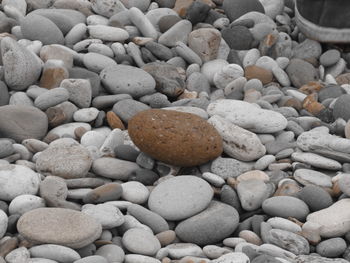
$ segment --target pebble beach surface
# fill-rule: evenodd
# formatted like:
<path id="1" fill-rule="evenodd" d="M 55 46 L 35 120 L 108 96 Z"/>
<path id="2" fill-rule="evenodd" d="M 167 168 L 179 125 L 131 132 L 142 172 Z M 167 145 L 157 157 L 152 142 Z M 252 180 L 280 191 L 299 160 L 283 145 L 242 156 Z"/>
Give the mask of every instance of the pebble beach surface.
<path id="1" fill-rule="evenodd" d="M 350 55 L 334 46 L 321 44 L 302 35 L 295 20 L 293 0 L 1 0 L 0 8 L 0 263 L 319 263 L 350 263 L 350 106 Z"/>

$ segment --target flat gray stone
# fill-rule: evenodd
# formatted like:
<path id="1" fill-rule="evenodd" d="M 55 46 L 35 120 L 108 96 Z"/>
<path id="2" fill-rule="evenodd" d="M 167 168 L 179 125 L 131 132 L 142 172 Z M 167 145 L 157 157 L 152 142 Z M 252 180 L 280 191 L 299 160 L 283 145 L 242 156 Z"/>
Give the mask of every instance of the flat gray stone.
<path id="1" fill-rule="evenodd" d="M 253 169 L 254 163 L 252 162 L 244 162 L 231 158 L 225 158 L 219 157 L 212 162 L 211 167 L 211 172 L 221 177 L 226 180 L 228 177 L 235 178 L 237 177 L 241 174 L 245 172 L 249 171 Z"/>
<path id="2" fill-rule="evenodd" d="M 299 220 L 304 220 L 309 213 L 309 209 L 307 205 L 301 200 L 297 198 L 289 196 L 276 196 L 267 199 L 263 202 L 262 207 L 265 213 L 272 216 L 277 216 L 285 218 L 292 217 L 293 217 Z"/>
<path id="3" fill-rule="evenodd" d="M 154 256 L 158 251 L 161 247 L 160 243 L 156 237 L 150 232 L 146 230 L 139 228 L 132 228 L 125 232 L 123 236 L 122 241 L 123 245 L 125 246 L 127 250 L 133 253 L 138 254 L 149 256 Z"/>
<path id="4" fill-rule="evenodd" d="M 192 28 L 192 25 L 190 21 L 186 20 L 181 20 L 160 36 L 158 40 L 159 43 L 169 47 L 174 47 L 176 44 L 176 42 L 180 41 L 186 44 L 187 44 L 188 37 L 191 32 Z"/>
<path id="5" fill-rule="evenodd" d="M 212 201 L 209 206 L 203 211 L 179 223 L 175 229 L 177 236 L 183 241 L 200 245 L 214 244 L 218 242 L 231 235 L 238 225 L 239 221 L 239 215 L 235 208 L 223 203 L 216 201 Z"/>
<path id="6" fill-rule="evenodd" d="M 150 109 L 151 108 L 147 105 L 139 101 L 131 99 L 126 99 L 118 102 L 113 106 L 112 110 L 120 119 L 126 123 L 135 115 L 140 112 L 146 110 Z"/>
<path id="7" fill-rule="evenodd" d="M 123 224 L 124 222 L 124 217 L 120 210 L 114 206 L 113 206 L 109 204 L 99 204 L 95 205 L 91 204 L 87 204 L 82 207 L 82 208 L 81 212 L 90 216 L 100 223 L 101 224 L 103 229 L 111 229 L 119 226 Z"/>
<path id="8" fill-rule="evenodd" d="M 42 245 L 31 247 L 29 250 L 31 257 L 38 258 L 42 258 L 54 260 L 58 262 L 67 263 L 75 261 L 81 259 L 80 255 L 74 250 L 70 248 L 64 246 L 52 244 L 44 244 L 46 245 Z"/>
<path id="9" fill-rule="evenodd" d="M 213 196 L 213 190 L 207 182 L 197 177 L 187 175 L 185 176 L 180 176 L 168 179 L 156 186 L 152 191 L 149 197 L 148 204 L 150 210 L 160 215 L 167 220 L 179 220 L 187 218 L 196 214 L 204 210 L 209 204 Z"/>
<path id="10" fill-rule="evenodd" d="M 128 161 L 116 159 L 116 158 L 103 157 L 95 160 L 92 165 L 92 171 L 97 174 L 101 176 L 117 180 L 120 180 L 127 181 L 130 176 L 137 170 L 141 168 L 136 164 L 136 163 Z"/>
<path id="11" fill-rule="evenodd" d="M 145 71 L 139 68 L 131 66 L 123 65 L 118 65 L 109 67 L 101 71 L 100 75 L 103 85 L 113 94 L 129 94 L 133 97 L 139 97 L 150 94 L 155 93 L 155 81 L 151 75 Z"/>
<path id="12" fill-rule="evenodd" d="M 261 207 L 262 204 L 264 200 L 268 198 L 270 194 L 270 190 L 268 186 L 266 185 L 264 181 L 260 180 L 251 179 L 249 180 L 245 180 L 238 183 L 237 188 L 237 192 L 243 209 L 247 211 L 253 211 Z"/>
<path id="13" fill-rule="evenodd" d="M 64 88 L 53 88 L 42 94 L 37 97 L 34 102 L 35 107 L 39 108 L 39 109 L 44 111 L 51 107 L 55 106 L 68 100 L 69 98 L 69 92 Z"/>
<path id="14" fill-rule="evenodd" d="M 269 242 L 273 244 L 289 251 L 297 255 L 302 254 L 308 254 L 310 253 L 310 249 L 308 240 L 303 237 L 302 236 L 288 231 L 277 229 L 273 229 L 269 231 Z"/>
<path id="15" fill-rule="evenodd" d="M 64 44 L 64 38 L 63 34 L 60 29 L 56 25 L 56 24 L 49 19 L 43 16 L 32 14 L 31 13 L 22 20 L 20 24 L 22 33 L 24 38 L 31 40 L 37 40 L 42 41 L 43 45 L 58 44 Z"/>
<path id="16" fill-rule="evenodd" d="M 106 244 L 108 245 L 104 245 L 98 248 L 95 254 L 95 255 L 100 256 L 101 256 L 106 259 L 107 262 L 111 262 L 115 261 L 119 262 L 123 262 L 125 255 L 124 251 L 123 250 L 120 246 L 113 244 Z M 96 262 L 92 262 L 90 263 L 94 263 Z"/>

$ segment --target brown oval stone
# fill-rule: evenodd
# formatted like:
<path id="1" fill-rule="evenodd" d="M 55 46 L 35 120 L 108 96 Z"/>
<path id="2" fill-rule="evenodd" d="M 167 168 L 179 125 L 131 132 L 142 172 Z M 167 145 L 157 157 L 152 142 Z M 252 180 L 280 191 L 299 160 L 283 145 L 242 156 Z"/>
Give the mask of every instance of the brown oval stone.
<path id="1" fill-rule="evenodd" d="M 245 78 L 246 76 L 247 80 L 254 79 L 259 79 L 264 85 L 269 83 L 273 80 L 273 76 L 272 72 L 263 68 L 253 65 L 249 66 L 248 65 L 245 69 Z"/>
<path id="2" fill-rule="evenodd" d="M 299 87 L 299 91 L 309 95 L 310 94 L 317 92 L 318 92 L 325 87 L 324 86 L 321 82 L 317 81 L 311 81 L 301 87 L 300 89 Z"/>
<path id="3" fill-rule="evenodd" d="M 174 165 L 186 167 L 199 165 L 207 162 L 220 156 L 223 150 L 222 138 L 214 127 L 201 118 L 193 114 L 180 112 L 170 110 L 152 109 L 138 113 L 130 120 L 128 129 L 130 137 L 137 147 L 142 151 L 148 154 L 152 157 L 163 162 Z"/>
<path id="4" fill-rule="evenodd" d="M 317 101 L 317 94 L 315 93 L 313 93 L 309 95 L 304 99 L 302 107 L 312 114 L 316 116 L 317 115 L 323 110 L 325 109 L 325 106 Z"/>
<path id="5" fill-rule="evenodd" d="M 125 130 L 125 127 L 123 123 L 119 117 L 112 111 L 108 111 L 110 112 L 107 112 L 106 117 L 108 124 L 112 129 L 118 128 L 122 130 Z"/>

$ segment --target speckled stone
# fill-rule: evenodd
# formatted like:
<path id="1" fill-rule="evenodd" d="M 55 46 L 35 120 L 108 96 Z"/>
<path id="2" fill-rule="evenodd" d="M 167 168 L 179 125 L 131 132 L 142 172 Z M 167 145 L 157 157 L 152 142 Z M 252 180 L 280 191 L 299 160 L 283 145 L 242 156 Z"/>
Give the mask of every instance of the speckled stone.
<path id="1" fill-rule="evenodd" d="M 139 113 L 132 118 L 129 122 L 129 134 L 134 143 L 144 152 L 148 154 L 152 157 L 163 162 L 179 166 L 193 166 L 205 163 L 219 156 L 223 152 L 222 140 L 216 129 L 201 118 L 193 114 L 185 113 L 174 111 L 157 110 L 153 109 Z"/>

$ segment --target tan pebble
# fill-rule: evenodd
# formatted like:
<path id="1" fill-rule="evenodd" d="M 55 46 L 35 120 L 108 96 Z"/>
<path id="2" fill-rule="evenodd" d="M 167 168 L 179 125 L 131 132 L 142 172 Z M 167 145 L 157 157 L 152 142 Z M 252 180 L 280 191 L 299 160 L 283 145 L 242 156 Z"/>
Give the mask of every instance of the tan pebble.
<path id="1" fill-rule="evenodd" d="M 325 87 L 324 86 L 322 83 L 321 83 L 317 81 L 311 81 L 301 87 L 300 89 L 299 87 L 299 91 L 308 95 L 313 93 L 318 92 Z"/>
<path id="2" fill-rule="evenodd" d="M 7 239 L 7 240 L 0 244 L 0 256 L 4 257 L 13 250 L 17 248 L 19 243 L 17 238 L 15 237 L 14 237 Z"/>
<path id="3" fill-rule="evenodd" d="M 75 135 L 78 139 L 79 141 L 81 138 L 87 131 L 86 129 L 82 127 L 79 127 L 75 129 L 74 132 Z"/>
<path id="4" fill-rule="evenodd" d="M 166 231 L 161 232 L 157 234 L 156 235 L 156 236 L 160 243 L 162 247 L 164 247 L 170 244 L 174 241 L 176 237 L 176 233 L 172 230 L 168 230 Z"/>
<path id="5" fill-rule="evenodd" d="M 185 17 L 187 12 L 187 10 L 194 1 L 195 0 L 176 0 L 175 5 L 173 9 L 176 12 L 181 16 L 179 17 Z"/>
<path id="6" fill-rule="evenodd" d="M 236 188 L 236 187 L 238 183 L 236 179 L 231 177 L 229 177 L 226 181 L 228 185 L 232 187 L 232 188 Z"/>
<path id="7" fill-rule="evenodd" d="M 247 80 L 254 79 L 259 79 L 264 85 L 269 83 L 272 82 L 273 78 L 273 76 L 272 72 L 263 68 L 253 65 L 249 66 L 248 65 L 245 69 L 245 78 L 246 76 Z"/>
<path id="8" fill-rule="evenodd" d="M 316 116 L 323 110 L 325 109 L 325 106 L 317 101 L 318 97 L 316 93 L 312 93 L 305 98 L 302 104 L 303 108 L 312 114 Z"/>
<path id="9" fill-rule="evenodd" d="M 337 77 L 336 78 L 337 84 L 340 85 L 346 84 L 350 84 L 350 73 L 345 73 L 343 74 L 342 74 Z"/>
<path id="10" fill-rule="evenodd" d="M 67 116 L 63 110 L 63 109 L 56 107 L 50 107 L 50 108 L 45 111 L 47 112 L 45 112 L 48 118 L 49 125 L 52 127 L 56 127 L 66 122 L 67 118 Z"/>
<path id="11" fill-rule="evenodd" d="M 170 258 L 166 257 L 162 259 L 162 263 L 171 263 L 172 261 Z"/>
<path id="12" fill-rule="evenodd" d="M 147 44 L 149 42 L 154 41 L 154 39 L 153 38 L 143 37 L 134 37 L 133 39 L 132 37 L 132 42 L 139 46 L 143 46 Z"/>
<path id="13" fill-rule="evenodd" d="M 255 232 L 248 230 L 244 230 L 239 233 L 239 237 L 244 239 L 249 243 L 251 243 L 258 246 L 262 244 L 262 240 L 260 238 Z"/>
<path id="14" fill-rule="evenodd" d="M 123 130 L 125 130 L 125 127 L 122 121 L 121 120 L 114 112 L 110 111 L 108 113 L 107 111 L 106 117 L 108 124 L 112 129 L 116 129 L 117 128 Z"/>
<path id="15" fill-rule="evenodd" d="M 198 97 L 198 93 L 195 91 L 189 91 L 185 89 L 183 93 L 177 98 L 177 100 L 186 99 L 193 99 Z"/>
<path id="16" fill-rule="evenodd" d="M 298 111 L 302 109 L 302 103 L 300 101 L 295 98 L 291 98 L 287 100 L 283 103 L 282 107 L 283 106 L 288 107 L 292 107 L 297 110 L 298 110 Z"/>
<path id="17" fill-rule="evenodd" d="M 258 170 L 253 170 L 244 173 L 238 176 L 236 179 L 238 183 L 244 181 L 253 179 L 265 181 L 265 182 L 269 181 L 270 178 L 269 177 L 265 172 Z"/>
<path id="18" fill-rule="evenodd" d="M 49 144 L 53 141 L 60 138 L 58 135 L 54 134 L 47 134 L 45 138 L 42 140 L 46 143 Z"/>
<path id="19" fill-rule="evenodd" d="M 275 196 L 292 196 L 299 192 L 301 189 L 301 187 L 295 182 L 286 182 L 282 184 L 277 188 L 277 189 L 274 195 Z"/>

